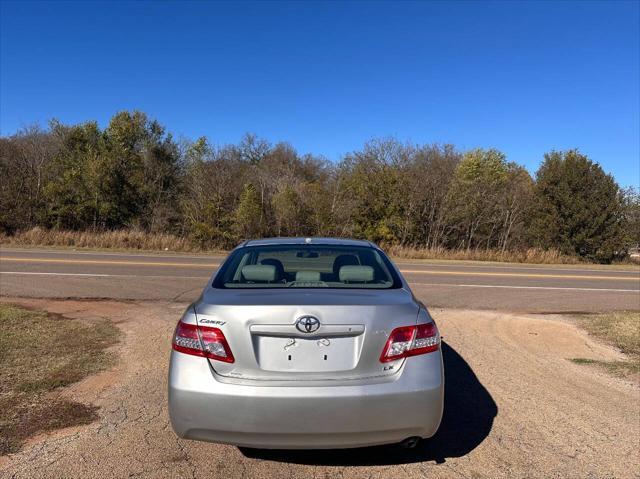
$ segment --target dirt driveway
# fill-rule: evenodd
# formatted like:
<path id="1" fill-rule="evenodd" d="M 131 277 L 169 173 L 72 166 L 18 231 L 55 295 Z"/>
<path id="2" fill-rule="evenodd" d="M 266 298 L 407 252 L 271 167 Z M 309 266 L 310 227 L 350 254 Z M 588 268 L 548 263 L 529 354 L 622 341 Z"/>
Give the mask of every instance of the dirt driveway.
<path id="1" fill-rule="evenodd" d="M 102 316 L 113 320 L 127 334 L 119 347 L 121 361 L 117 369 L 85 380 L 66 391 L 72 398 L 101 406 L 99 422 L 74 430 L 65 430 L 31 440 L 20 453 L 0 459 L 0 476 L 28 478 L 103 477 L 267 477 L 462 477 L 466 478 L 529 477 L 640 477 L 640 389 L 566 360 L 572 357 L 617 359 L 617 352 L 593 342 L 573 326 L 557 317 L 526 316 L 455 310 L 432 310 L 443 334 L 447 382 L 445 416 L 439 435 L 416 450 L 403 452 L 387 447 L 339 451 L 267 451 L 241 450 L 235 447 L 178 440 L 169 426 L 166 404 L 166 375 L 171 333 L 184 305 L 165 303 L 136 303 L 81 301 L 19 300 L 15 302 L 79 318 Z"/>

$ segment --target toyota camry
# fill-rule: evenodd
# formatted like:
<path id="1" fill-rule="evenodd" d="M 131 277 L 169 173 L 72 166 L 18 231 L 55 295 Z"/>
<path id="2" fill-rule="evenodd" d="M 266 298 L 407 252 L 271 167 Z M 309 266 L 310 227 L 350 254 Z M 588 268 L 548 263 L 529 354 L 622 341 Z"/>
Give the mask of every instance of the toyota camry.
<path id="1" fill-rule="evenodd" d="M 368 241 L 312 238 L 278 238 L 246 241 L 233 250 L 203 290 L 200 298 L 186 309 L 175 330 L 169 367 L 169 413 L 174 431 L 182 438 L 261 448 L 341 448 L 393 443 L 414 446 L 420 438 L 429 438 L 438 430 L 443 410 L 444 377 L 439 332 L 426 307 L 415 298 L 402 274 L 381 249 Z"/>

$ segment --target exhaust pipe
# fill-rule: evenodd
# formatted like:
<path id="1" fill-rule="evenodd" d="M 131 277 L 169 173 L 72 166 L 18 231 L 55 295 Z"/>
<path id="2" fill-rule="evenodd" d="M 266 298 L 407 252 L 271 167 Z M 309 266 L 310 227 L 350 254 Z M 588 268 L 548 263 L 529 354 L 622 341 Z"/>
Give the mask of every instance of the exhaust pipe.
<path id="1" fill-rule="evenodd" d="M 421 438 L 417 436 L 407 438 L 400 443 L 400 447 L 404 449 L 411 449 L 415 448 L 418 444 Z"/>

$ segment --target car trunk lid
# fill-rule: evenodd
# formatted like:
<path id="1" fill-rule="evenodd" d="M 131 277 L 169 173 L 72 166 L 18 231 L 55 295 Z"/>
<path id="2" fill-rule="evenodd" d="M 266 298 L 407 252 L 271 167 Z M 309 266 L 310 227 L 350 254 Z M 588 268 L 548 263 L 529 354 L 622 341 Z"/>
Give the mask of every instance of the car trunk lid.
<path id="1" fill-rule="evenodd" d="M 292 381 L 339 379 L 359 379 L 393 374 L 400 364 L 381 364 L 379 357 L 391 330 L 396 327 L 415 324 L 418 308 L 410 293 L 403 289 L 379 291 L 355 290 L 344 291 L 328 290 L 229 290 L 209 289 L 196 305 L 197 323 L 219 327 L 223 332 L 236 360 L 230 364 L 211 360 L 211 367 L 221 376 L 238 379 Z"/>

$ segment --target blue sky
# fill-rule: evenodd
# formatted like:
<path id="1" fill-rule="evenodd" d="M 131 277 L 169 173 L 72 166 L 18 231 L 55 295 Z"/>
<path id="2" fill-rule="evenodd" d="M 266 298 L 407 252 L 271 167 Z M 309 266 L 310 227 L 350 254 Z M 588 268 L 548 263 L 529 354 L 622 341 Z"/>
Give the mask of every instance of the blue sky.
<path id="1" fill-rule="evenodd" d="M 2 2 L 0 6 L 0 133 L 8 136 L 21 127 L 55 117 L 68 124 L 94 119 L 104 126 L 117 110 L 140 109 L 157 119 L 176 135 L 194 138 L 205 134 L 215 143 L 237 142 L 245 132 L 253 132 L 274 142 L 286 139 L 302 153 L 311 152 L 335 160 L 372 138 L 391 136 L 414 143 L 452 143 L 460 148 L 495 147 L 534 172 L 546 150 L 577 148 L 599 163 L 623 185 L 640 184 L 640 2 L 500 2 L 346 3 L 68 2 Z"/>

